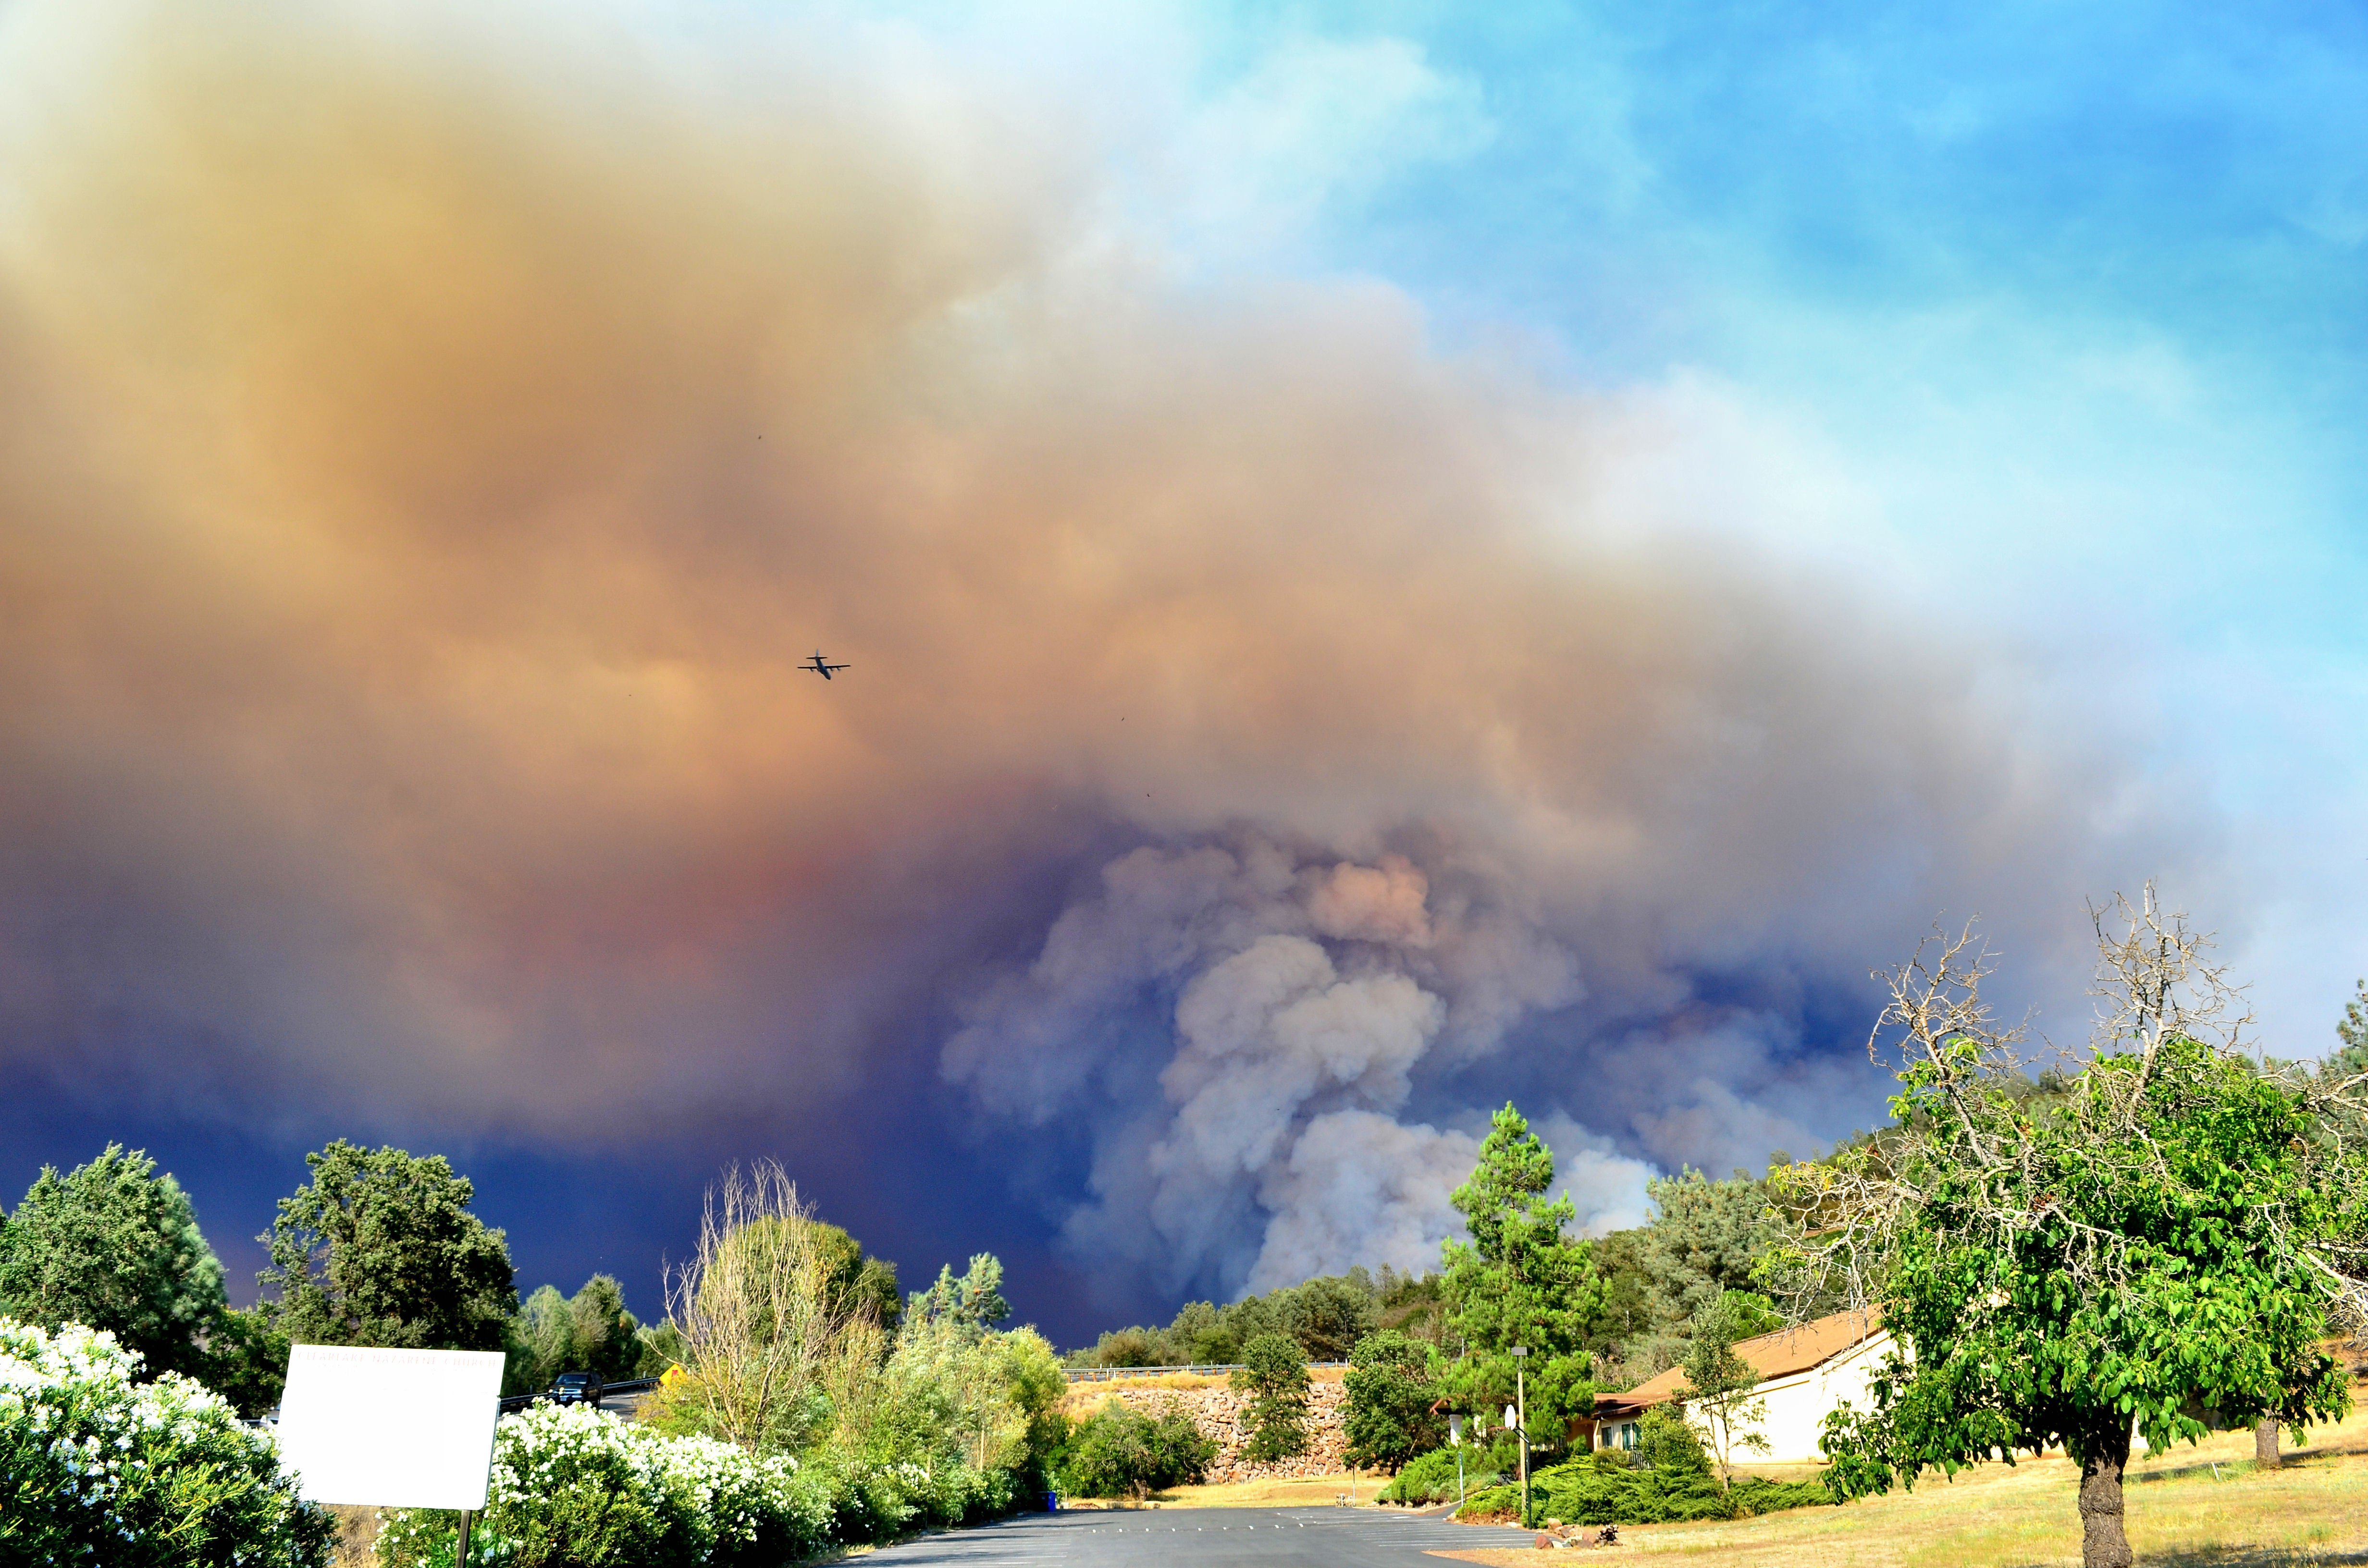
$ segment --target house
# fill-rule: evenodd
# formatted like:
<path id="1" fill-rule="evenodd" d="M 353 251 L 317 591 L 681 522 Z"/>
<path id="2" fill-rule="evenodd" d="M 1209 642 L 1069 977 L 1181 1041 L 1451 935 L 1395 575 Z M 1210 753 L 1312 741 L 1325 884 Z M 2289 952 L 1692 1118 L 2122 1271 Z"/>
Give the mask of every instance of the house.
<path id="1" fill-rule="evenodd" d="M 1761 1381 L 1749 1397 L 1765 1402 L 1766 1417 L 1751 1428 L 1770 1443 L 1768 1453 L 1750 1452 L 1750 1458 L 1770 1462 L 1816 1461 L 1824 1457 L 1817 1444 L 1825 1416 L 1844 1401 L 1869 1409 L 1871 1376 L 1896 1344 L 1876 1313 L 1843 1312 L 1736 1344 L 1735 1351 L 1759 1373 Z M 1682 1408 L 1682 1393 L 1690 1387 L 1683 1369 L 1671 1369 L 1624 1392 L 1596 1399 L 1594 1447 L 1634 1448 L 1637 1438 L 1637 1422 L 1647 1409 L 1668 1403 Z"/>

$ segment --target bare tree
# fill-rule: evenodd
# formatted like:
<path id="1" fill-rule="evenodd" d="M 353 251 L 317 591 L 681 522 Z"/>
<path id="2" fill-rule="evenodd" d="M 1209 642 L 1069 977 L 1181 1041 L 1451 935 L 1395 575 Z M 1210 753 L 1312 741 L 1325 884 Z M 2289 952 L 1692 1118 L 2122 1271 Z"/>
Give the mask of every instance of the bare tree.
<path id="1" fill-rule="evenodd" d="M 813 1211 L 780 1164 L 766 1160 L 745 1172 L 735 1165 L 708 1194 L 697 1251 L 688 1264 L 666 1275 L 668 1318 L 683 1338 L 682 1360 L 703 1426 L 715 1435 L 754 1450 L 803 1449 L 827 1429 L 837 1401 L 853 1392 L 857 1361 L 876 1361 L 882 1336 L 867 1305 L 831 1287 L 832 1260 Z"/>

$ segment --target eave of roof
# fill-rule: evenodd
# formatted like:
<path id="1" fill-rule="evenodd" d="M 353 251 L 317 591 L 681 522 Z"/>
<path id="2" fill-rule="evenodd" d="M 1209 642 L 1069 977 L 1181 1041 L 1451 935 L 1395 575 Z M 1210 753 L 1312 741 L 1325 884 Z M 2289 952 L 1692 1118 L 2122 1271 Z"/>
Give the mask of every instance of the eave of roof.
<path id="1" fill-rule="evenodd" d="M 1878 1311 L 1840 1312 L 1736 1344 L 1736 1352 L 1759 1373 L 1763 1382 L 1816 1369 L 1872 1338 L 1883 1330 Z M 1671 1399 L 1691 1385 L 1682 1368 L 1672 1368 L 1629 1390 L 1597 1399 L 1596 1409 L 1598 1419 L 1626 1417 Z"/>

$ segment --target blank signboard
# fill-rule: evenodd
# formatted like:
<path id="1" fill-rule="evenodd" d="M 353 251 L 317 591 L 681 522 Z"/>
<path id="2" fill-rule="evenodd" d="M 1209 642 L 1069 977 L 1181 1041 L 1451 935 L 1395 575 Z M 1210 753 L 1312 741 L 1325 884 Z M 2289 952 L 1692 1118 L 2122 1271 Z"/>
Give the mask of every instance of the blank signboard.
<path id="1" fill-rule="evenodd" d="M 281 1462 L 297 1475 L 302 1497 L 322 1503 L 477 1510 L 484 1507 L 504 1360 L 500 1352 L 389 1349 L 299 1345 L 292 1347 L 278 1430 Z"/>

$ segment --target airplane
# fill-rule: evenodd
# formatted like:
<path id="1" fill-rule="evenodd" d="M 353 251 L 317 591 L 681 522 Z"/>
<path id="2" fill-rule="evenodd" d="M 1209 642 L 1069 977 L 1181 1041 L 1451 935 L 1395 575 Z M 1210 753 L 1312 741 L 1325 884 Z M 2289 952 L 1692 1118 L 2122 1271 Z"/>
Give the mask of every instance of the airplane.
<path id="1" fill-rule="evenodd" d="M 799 668 L 821 675 L 826 680 L 833 678 L 834 672 L 846 670 L 852 667 L 848 664 L 831 664 L 825 662 L 818 649 L 808 661 L 799 665 Z"/>

